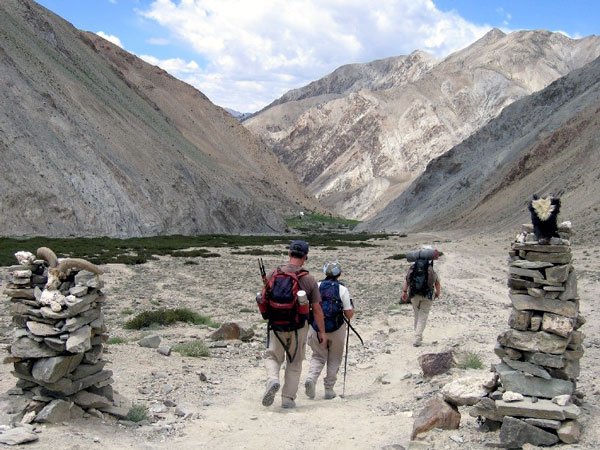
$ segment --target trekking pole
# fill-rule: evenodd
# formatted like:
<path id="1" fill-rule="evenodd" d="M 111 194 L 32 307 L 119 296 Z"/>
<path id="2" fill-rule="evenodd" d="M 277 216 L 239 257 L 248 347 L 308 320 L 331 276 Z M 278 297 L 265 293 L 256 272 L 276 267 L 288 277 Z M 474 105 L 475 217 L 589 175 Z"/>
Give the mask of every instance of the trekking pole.
<path id="1" fill-rule="evenodd" d="M 349 342 L 350 328 L 350 324 L 348 320 L 346 320 L 347 326 L 347 333 L 345 349 L 345 359 L 344 366 L 343 387 L 343 391 L 341 397 L 342 398 L 346 397 L 345 396 L 345 390 L 346 378 L 347 368 L 348 354 Z"/>

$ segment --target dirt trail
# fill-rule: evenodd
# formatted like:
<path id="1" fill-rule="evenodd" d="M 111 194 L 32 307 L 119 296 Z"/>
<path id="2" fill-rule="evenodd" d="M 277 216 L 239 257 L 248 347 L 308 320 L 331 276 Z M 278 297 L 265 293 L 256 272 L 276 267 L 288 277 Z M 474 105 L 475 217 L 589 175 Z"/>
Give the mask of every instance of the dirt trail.
<path id="1" fill-rule="evenodd" d="M 215 249 L 222 257 L 208 260 L 196 259 L 197 265 L 186 265 L 183 260 L 169 257 L 136 267 L 106 266 L 106 292 L 109 299 L 106 314 L 111 336 L 123 336 L 131 341 L 125 344 L 108 346 L 105 357 L 114 373 L 114 388 L 135 403 L 147 405 L 151 411 L 168 399 L 178 405 L 155 413 L 156 422 L 139 427 L 91 418 L 63 425 L 43 426 L 39 441 L 27 448 L 52 450 L 59 438 L 65 449 L 96 448 L 164 449 L 235 448 L 269 450 L 327 448 L 374 449 L 409 444 L 414 414 L 453 377 L 465 374 L 456 368 L 450 374 L 423 380 L 417 361 L 419 354 L 452 349 L 457 352 L 473 351 L 480 355 L 486 369 L 498 360 L 492 351 L 497 335 L 506 329 L 509 307 L 506 283 L 506 256 L 510 237 L 414 236 L 375 241 L 375 248 L 329 250 L 311 249 L 307 268 L 318 276 L 319 267 L 328 259 L 340 259 L 344 268 L 343 277 L 356 303 L 357 314 L 353 322 L 365 340 L 365 348 L 351 336 L 345 397 L 324 401 L 322 381 L 318 383 L 316 400 L 309 400 L 302 389 L 309 362 L 305 361 L 295 410 L 282 410 L 279 395 L 269 409 L 260 405 L 266 377 L 261 357 L 264 346 L 264 328 L 253 303 L 253 293 L 261 286 L 255 257 L 230 255 L 229 250 Z M 225 348 L 215 347 L 210 358 L 190 358 L 174 353 L 167 358 L 136 344 L 141 333 L 123 330 L 122 324 L 129 316 L 122 312 L 128 308 L 138 312 L 151 308 L 186 306 L 220 321 L 241 319 L 256 324 L 257 339 L 249 343 L 233 342 Z M 583 439 L 577 449 L 600 448 L 600 383 L 594 374 L 600 354 L 600 341 L 597 337 L 600 316 L 593 303 L 600 273 L 594 250 L 575 247 L 575 266 L 578 272 L 582 311 L 588 320 L 583 330 L 587 335 L 579 387 L 585 394 Z M 434 303 L 425 332 L 423 348 L 412 347 L 412 307 L 397 304 L 399 285 L 408 263 L 384 258 L 432 242 L 445 254 L 436 265 L 442 279 L 442 297 Z M 462 408 L 461 428 L 453 431 L 432 430 L 423 437 L 431 449 L 467 448 L 476 450 L 499 440 L 497 434 L 478 431 L 476 421 Z M 170 345 L 206 336 L 208 328 L 185 325 L 154 330 Z M 0 367 L 2 393 L 15 385 L 7 364 Z M 7 327 L 8 302 L 2 302 L 2 325 Z M 286 260 L 271 256 L 264 262 L 270 266 Z M 343 374 L 340 370 L 336 391 L 342 393 Z M 185 417 L 177 417 L 176 407 Z"/>

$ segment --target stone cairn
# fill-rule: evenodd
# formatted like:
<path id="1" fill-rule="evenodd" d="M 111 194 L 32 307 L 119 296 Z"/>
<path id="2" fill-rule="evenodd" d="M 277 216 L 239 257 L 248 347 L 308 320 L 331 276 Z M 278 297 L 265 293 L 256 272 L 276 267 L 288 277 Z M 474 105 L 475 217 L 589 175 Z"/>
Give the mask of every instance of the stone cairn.
<path id="1" fill-rule="evenodd" d="M 578 329 L 586 322 L 579 312 L 579 302 L 575 270 L 572 265 L 571 240 L 571 224 L 565 221 L 558 228 L 560 237 L 551 239 L 547 245 L 536 241 L 532 226 L 524 225 L 523 231 L 512 244 L 509 254 L 509 294 L 513 306 L 508 321 L 509 329 L 498 336 L 495 353 L 502 361 L 491 368 L 497 373 L 500 384 L 498 390 L 481 400 L 469 413 L 474 417 L 485 418 L 488 424 L 497 425 L 501 422 L 500 439 L 504 448 L 518 448 L 525 443 L 536 445 L 551 445 L 560 441 L 573 444 L 579 440 L 580 426 L 577 420 L 581 413 L 577 405 L 581 400 L 576 389 L 576 382 L 580 370 L 579 361 L 583 354 L 582 342 L 585 335 Z"/>
<path id="2" fill-rule="evenodd" d="M 116 400 L 112 387 L 112 371 L 103 369 L 107 361 L 102 360 L 103 344 L 108 338 L 102 310 L 105 297 L 101 290 L 103 283 L 99 276 L 103 273 L 98 267 L 82 259 L 68 259 L 59 261 L 50 249 L 43 247 L 38 250 L 37 258 L 29 252 L 16 252 L 19 265 L 9 267 L 12 279 L 4 292 L 10 299 L 12 320 L 15 327 L 14 337 L 5 363 L 14 363 L 13 374 L 18 380 L 15 388 L 9 393 L 27 400 L 15 414 L 14 420 L 24 423 L 39 422 L 54 423 L 81 417 L 85 411 L 100 418 L 106 412 L 122 418 L 128 412 L 116 404 Z"/>

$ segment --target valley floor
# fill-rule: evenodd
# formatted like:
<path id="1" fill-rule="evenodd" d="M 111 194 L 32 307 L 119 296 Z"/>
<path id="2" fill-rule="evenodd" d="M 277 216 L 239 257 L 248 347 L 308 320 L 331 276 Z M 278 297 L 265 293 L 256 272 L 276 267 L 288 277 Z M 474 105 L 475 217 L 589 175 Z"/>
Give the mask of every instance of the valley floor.
<path id="1" fill-rule="evenodd" d="M 358 313 L 353 323 L 365 340 L 365 348 L 351 336 L 344 398 L 322 400 L 323 386 L 319 381 L 316 400 L 309 400 L 303 393 L 303 382 L 309 364 L 306 360 L 295 410 L 281 410 L 279 395 L 269 409 L 261 405 L 265 374 L 261 357 L 264 346 L 265 331 L 254 303 L 254 294 L 262 287 L 255 256 L 231 255 L 227 249 L 214 249 L 223 256 L 209 259 L 195 258 L 196 264 L 185 264 L 186 258 L 165 257 L 140 266 L 104 265 L 107 301 L 104 311 L 111 336 L 127 338 L 128 343 L 107 346 L 104 358 L 111 362 L 106 366 L 114 372 L 114 388 L 134 403 L 149 406 L 157 421 L 140 427 L 92 417 L 66 424 L 40 426 L 40 440 L 27 446 L 32 449 L 54 449 L 59 441 L 63 449 L 99 448 L 120 449 L 309 449 L 327 448 L 372 449 L 409 447 L 413 416 L 446 382 L 465 373 L 460 368 L 429 380 L 423 378 L 417 360 L 420 354 L 448 350 L 479 353 L 486 369 L 498 361 L 493 351 L 497 335 L 506 330 L 510 304 L 506 285 L 508 252 L 512 235 L 486 237 L 457 235 L 413 235 L 372 242 L 378 247 L 368 248 L 311 249 L 307 267 L 318 279 L 323 262 L 338 258 L 344 270 L 342 278 L 353 296 Z M 136 343 L 142 333 L 122 329 L 129 309 L 135 313 L 159 307 L 172 308 L 185 306 L 218 321 L 243 320 L 256 325 L 256 338 L 248 343 L 212 343 L 210 358 L 190 358 L 174 353 L 167 357 Z M 595 375 L 600 355 L 600 311 L 595 304 L 600 265 L 595 257 L 599 249 L 580 246 L 573 244 L 582 312 L 587 319 L 579 389 L 585 394 L 582 441 L 577 445 L 560 448 L 600 449 L 600 379 Z M 436 245 L 444 254 L 436 264 L 442 280 L 442 297 L 434 303 L 425 332 L 423 348 L 412 347 L 412 307 L 397 304 L 407 262 L 385 258 L 414 249 L 423 244 Z M 465 408 L 460 408 L 462 418 L 459 430 L 433 430 L 421 436 L 428 449 L 481 448 L 499 441 L 497 433 L 483 433 Z M 181 325 L 153 330 L 169 345 L 204 337 L 210 330 L 204 327 Z M 9 302 L 7 298 L 0 305 L 0 324 L 5 345 L 11 341 Z M 11 365 L 0 366 L 0 393 L 14 387 L 16 379 L 10 375 Z M 285 257 L 267 256 L 264 264 L 269 267 L 285 262 Z M 343 392 L 343 374 L 341 370 L 335 391 Z M 163 401 L 170 400 L 178 406 L 162 407 Z M 268 250 L 286 250 L 281 245 Z"/>

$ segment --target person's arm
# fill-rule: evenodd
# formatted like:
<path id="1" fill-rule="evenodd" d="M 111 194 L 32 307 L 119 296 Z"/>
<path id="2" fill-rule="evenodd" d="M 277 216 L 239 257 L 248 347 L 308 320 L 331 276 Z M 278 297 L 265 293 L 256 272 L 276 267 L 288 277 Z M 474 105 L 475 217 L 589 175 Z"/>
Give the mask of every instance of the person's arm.
<path id="1" fill-rule="evenodd" d="M 435 298 L 439 298 L 441 293 L 441 288 L 439 280 L 436 280 L 435 285 Z"/>
<path id="2" fill-rule="evenodd" d="M 339 292 L 343 306 L 344 311 L 344 315 L 349 321 L 354 315 L 354 306 L 348 289 L 344 286 L 340 284 L 340 290 Z"/>
<path id="3" fill-rule="evenodd" d="M 324 316 L 322 308 L 320 302 L 315 302 L 317 303 L 312 303 L 313 316 L 318 328 L 319 340 L 320 345 L 326 345 L 327 339 L 325 329 Z"/>
<path id="4" fill-rule="evenodd" d="M 403 292 L 402 297 L 401 297 L 403 302 L 407 302 L 408 300 L 408 284 L 406 280 L 405 279 L 403 286 Z"/>

